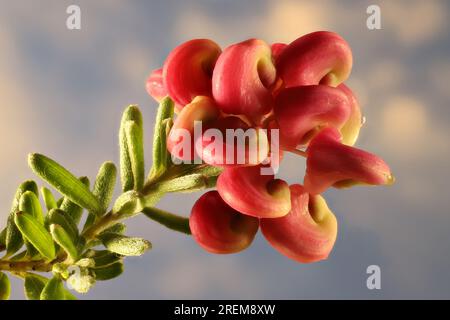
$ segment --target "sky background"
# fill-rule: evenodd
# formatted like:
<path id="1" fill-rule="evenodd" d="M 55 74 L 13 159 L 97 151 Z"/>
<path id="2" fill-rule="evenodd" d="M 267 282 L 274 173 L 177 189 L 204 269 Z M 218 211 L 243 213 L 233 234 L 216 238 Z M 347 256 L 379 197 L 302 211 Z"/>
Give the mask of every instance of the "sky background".
<path id="1" fill-rule="evenodd" d="M 338 32 L 351 44 L 354 57 L 354 68 L 348 83 L 358 95 L 367 121 L 361 133 L 357 146 L 383 156 L 398 180 L 393 187 L 357 187 L 344 191 L 330 190 L 325 195 L 339 222 L 339 231 L 336 247 L 327 261 L 308 265 L 298 264 L 277 253 L 259 234 L 250 248 L 240 254 L 223 256 L 207 254 L 190 238 L 166 229 L 142 216 L 129 221 L 129 233 L 151 240 L 155 248 L 142 257 L 125 259 L 126 271 L 119 279 L 98 284 L 83 299 L 311 299 L 450 298 L 450 199 L 448 190 L 450 154 L 449 142 L 450 100 L 450 4 L 446 1 L 323 1 L 247 0 L 162 1 L 130 0 L 65 1 L 61 0 L 13 1 L 0 0 L 0 150 L 0 228 L 4 227 L 12 198 L 19 183 L 34 176 L 27 166 L 27 155 L 30 151 L 43 153 L 55 159 L 78 175 L 88 175 L 93 179 L 101 163 L 106 160 L 118 161 L 117 134 L 121 113 L 127 104 L 140 104 L 145 117 L 147 152 L 151 150 L 151 136 L 156 104 L 145 92 L 145 80 L 150 71 L 160 66 L 172 48 L 191 38 L 211 38 L 223 47 L 253 37 L 271 42 L 289 42 L 308 32 L 326 30 Z M 200 194 L 178 195 L 164 197 L 158 207 L 187 216 L 191 207 Z M 283 163 L 280 176 L 291 183 L 302 182 L 305 160 L 290 155 Z M 74 32 L 66 28 L 66 8 L 72 4 L 80 5 L 82 14 L 82 29 Z M 366 9 L 371 3 L 381 6 L 382 30 L 368 30 Z M 381 290 L 368 290 L 366 286 L 366 267 L 373 264 L 381 267 Z M 22 282 L 14 278 L 12 298 L 23 299 Z"/>

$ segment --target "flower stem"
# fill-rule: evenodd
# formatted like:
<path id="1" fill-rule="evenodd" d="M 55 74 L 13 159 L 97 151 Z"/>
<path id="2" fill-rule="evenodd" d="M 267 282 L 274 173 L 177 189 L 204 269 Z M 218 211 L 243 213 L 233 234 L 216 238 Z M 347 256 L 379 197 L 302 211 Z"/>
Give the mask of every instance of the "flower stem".
<path id="1" fill-rule="evenodd" d="M 142 213 L 149 218 L 163 225 L 172 230 L 187 234 L 187 235 L 191 235 L 191 231 L 189 225 L 189 218 L 179 216 L 156 208 L 145 208 Z"/>

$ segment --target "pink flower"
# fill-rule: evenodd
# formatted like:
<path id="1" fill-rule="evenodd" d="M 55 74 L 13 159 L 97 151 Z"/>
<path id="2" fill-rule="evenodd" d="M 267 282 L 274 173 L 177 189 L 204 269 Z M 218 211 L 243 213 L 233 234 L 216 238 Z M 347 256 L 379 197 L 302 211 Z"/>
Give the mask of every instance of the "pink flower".
<path id="1" fill-rule="evenodd" d="M 276 250 L 290 258 L 296 261 L 306 263 L 314 262 L 326 259 L 334 246 L 337 234 L 337 221 L 335 217 L 328 207 L 324 199 L 320 195 L 312 196 L 299 184 L 290 186 L 291 196 L 291 209 L 289 213 L 283 217 L 272 219 L 261 219 L 260 224 L 263 235 Z"/>
<path id="2" fill-rule="evenodd" d="M 217 181 L 217 191 L 208 192 L 199 199 L 192 209 L 190 224 L 194 238 L 207 251 L 217 253 L 232 253 L 248 248 L 258 229 L 258 218 L 264 236 L 277 251 L 298 262 L 313 262 L 328 258 L 336 239 L 337 225 L 335 217 L 320 194 L 330 187 L 342 188 L 358 184 L 385 185 L 393 183 L 393 177 L 387 164 L 379 157 L 354 147 L 362 125 L 362 116 L 359 104 L 353 92 L 344 83 L 352 70 L 352 54 L 348 43 L 334 32 L 318 31 L 301 37 L 289 44 L 275 43 L 270 46 L 261 40 L 251 39 L 229 46 L 222 53 L 217 43 L 203 39 L 191 40 L 174 49 L 164 63 L 164 67 L 153 72 L 147 82 L 147 92 L 157 100 L 168 94 L 175 102 L 179 112 L 167 139 L 168 150 L 174 157 L 190 161 L 197 155 L 207 164 L 225 168 Z M 303 186 L 296 184 L 290 186 L 284 181 L 275 177 L 276 169 L 281 163 L 284 150 L 306 157 L 307 167 Z M 243 144 L 235 144 L 236 132 L 247 134 Z M 188 148 L 179 149 L 179 143 L 188 142 Z M 197 127 L 196 121 L 201 121 L 201 129 Z M 235 134 L 228 140 L 230 131 Z M 256 150 L 250 147 L 257 142 Z"/>
<path id="3" fill-rule="evenodd" d="M 330 127 L 323 130 L 311 141 L 307 150 L 307 167 L 304 182 L 305 187 L 311 194 L 318 194 L 323 192 L 331 186 L 339 188 L 348 187 L 357 184 L 382 185 L 388 185 L 393 183 L 394 179 L 389 167 L 382 159 L 375 155 L 359 149 L 349 146 L 343 144 L 341 134 L 334 128 Z"/>

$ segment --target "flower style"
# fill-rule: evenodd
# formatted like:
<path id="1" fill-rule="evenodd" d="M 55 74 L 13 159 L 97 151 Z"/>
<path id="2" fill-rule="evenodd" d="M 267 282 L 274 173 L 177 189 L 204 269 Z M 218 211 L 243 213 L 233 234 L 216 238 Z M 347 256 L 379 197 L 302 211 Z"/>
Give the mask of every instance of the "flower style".
<path id="1" fill-rule="evenodd" d="M 167 147 L 172 156 L 187 161 L 197 158 L 210 165 L 224 167 L 217 181 L 217 191 L 208 192 L 198 199 L 191 212 L 190 227 L 194 238 L 201 247 L 212 253 L 234 253 L 249 247 L 260 225 L 264 237 L 276 250 L 295 261 L 308 263 L 327 259 L 334 245 L 337 233 L 337 220 L 320 194 L 330 187 L 342 188 L 358 184 L 385 185 L 393 183 L 393 176 L 387 164 L 377 156 L 354 147 L 362 125 L 362 115 L 356 96 L 344 83 L 350 75 L 352 64 L 352 54 L 348 43 L 334 32 L 319 31 L 302 36 L 289 44 L 277 43 L 270 45 L 261 40 L 251 39 L 231 45 L 223 50 L 211 40 L 201 39 L 189 41 L 172 50 L 161 69 L 154 70 L 147 82 L 147 92 L 158 101 L 167 95 L 175 102 L 178 113 L 168 137 Z M 299 184 L 289 185 L 284 181 L 275 177 L 275 167 L 281 163 L 284 150 L 306 157 L 307 167 L 303 186 Z M 237 132 L 244 135 L 244 144 L 236 144 Z M 190 146 L 180 153 L 179 143 L 188 141 Z"/>

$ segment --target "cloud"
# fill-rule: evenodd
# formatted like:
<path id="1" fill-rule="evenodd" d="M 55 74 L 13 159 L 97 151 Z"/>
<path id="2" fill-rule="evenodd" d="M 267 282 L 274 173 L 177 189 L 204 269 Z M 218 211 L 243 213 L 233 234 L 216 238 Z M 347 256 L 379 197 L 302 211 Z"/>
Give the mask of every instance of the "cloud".
<path id="1" fill-rule="evenodd" d="M 388 30 L 392 30 L 399 41 L 406 46 L 414 46 L 426 44 L 439 37 L 444 33 L 447 26 L 447 4 L 442 1 L 433 1 L 409 0 L 407 1 L 384 1 L 381 6 L 382 24 L 382 28 Z"/>

